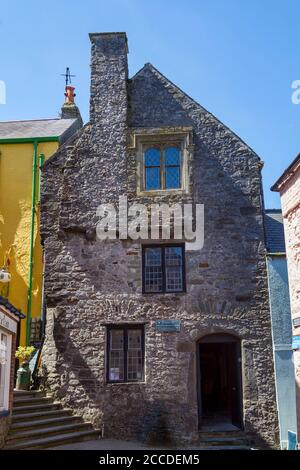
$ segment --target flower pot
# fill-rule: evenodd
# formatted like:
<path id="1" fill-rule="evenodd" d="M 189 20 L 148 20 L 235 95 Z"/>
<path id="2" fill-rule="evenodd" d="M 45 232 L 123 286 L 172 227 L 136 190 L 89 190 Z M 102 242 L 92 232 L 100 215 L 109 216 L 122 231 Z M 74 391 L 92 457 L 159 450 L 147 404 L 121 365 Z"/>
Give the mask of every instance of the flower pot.
<path id="1" fill-rule="evenodd" d="M 31 371 L 29 367 L 29 363 L 27 362 L 23 362 L 19 368 L 17 372 L 17 376 L 16 387 L 17 390 L 29 390 L 30 384 L 31 375 Z"/>

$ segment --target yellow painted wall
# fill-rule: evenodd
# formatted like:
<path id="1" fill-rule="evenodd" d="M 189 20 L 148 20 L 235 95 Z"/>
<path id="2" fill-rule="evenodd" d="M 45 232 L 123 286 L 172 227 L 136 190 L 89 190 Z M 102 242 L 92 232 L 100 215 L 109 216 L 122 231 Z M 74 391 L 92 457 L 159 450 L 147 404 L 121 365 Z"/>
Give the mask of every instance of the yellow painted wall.
<path id="1" fill-rule="evenodd" d="M 11 274 L 11 281 L 7 284 L 0 283 L 0 294 L 7 298 L 18 309 L 27 315 L 27 305 L 30 245 L 31 217 L 32 169 L 34 148 L 32 143 L 14 143 L 4 144 L 0 143 L 0 268 L 4 263 L 4 259 L 7 254 L 9 262 L 7 269 Z M 35 222 L 34 249 L 33 281 L 31 317 L 40 317 L 41 313 L 43 264 L 39 233 L 38 181 L 37 177 L 36 209 Z M 54 153 L 58 147 L 58 142 L 43 142 L 38 144 L 37 155 L 44 154 L 46 159 Z M 26 318 L 21 323 L 20 345 L 26 345 Z"/>

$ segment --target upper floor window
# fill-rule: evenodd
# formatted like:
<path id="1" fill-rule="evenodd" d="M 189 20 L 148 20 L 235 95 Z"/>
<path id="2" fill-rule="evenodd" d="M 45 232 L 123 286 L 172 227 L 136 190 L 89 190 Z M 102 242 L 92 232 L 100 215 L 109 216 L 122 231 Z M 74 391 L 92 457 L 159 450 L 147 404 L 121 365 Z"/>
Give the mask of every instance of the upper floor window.
<path id="1" fill-rule="evenodd" d="M 143 291 L 146 293 L 164 293 L 181 292 L 185 291 L 185 263 L 184 246 L 183 244 L 175 245 L 149 245 L 143 247 Z"/>
<path id="2" fill-rule="evenodd" d="M 181 149 L 177 146 L 156 146 L 156 145 L 147 148 L 144 153 L 144 186 L 147 191 L 153 190 L 176 189 L 181 188 Z"/>

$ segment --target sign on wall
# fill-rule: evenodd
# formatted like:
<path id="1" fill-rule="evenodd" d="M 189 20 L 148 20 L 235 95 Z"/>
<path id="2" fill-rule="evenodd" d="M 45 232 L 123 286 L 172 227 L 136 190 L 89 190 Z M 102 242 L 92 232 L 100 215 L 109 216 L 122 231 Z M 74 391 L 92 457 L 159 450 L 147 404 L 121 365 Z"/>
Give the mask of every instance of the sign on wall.
<path id="1" fill-rule="evenodd" d="M 13 333 L 16 333 L 17 329 L 17 322 L 12 319 L 9 317 L 4 313 L 0 311 L 0 327 L 4 328 L 9 331 Z"/>
<path id="2" fill-rule="evenodd" d="M 180 330 L 181 325 L 181 321 L 179 320 L 157 320 L 156 323 L 156 331 L 163 332 L 179 332 Z"/>
<path id="3" fill-rule="evenodd" d="M 295 335 L 297 336 L 293 336 L 292 341 L 292 349 L 300 349 L 300 335 Z"/>

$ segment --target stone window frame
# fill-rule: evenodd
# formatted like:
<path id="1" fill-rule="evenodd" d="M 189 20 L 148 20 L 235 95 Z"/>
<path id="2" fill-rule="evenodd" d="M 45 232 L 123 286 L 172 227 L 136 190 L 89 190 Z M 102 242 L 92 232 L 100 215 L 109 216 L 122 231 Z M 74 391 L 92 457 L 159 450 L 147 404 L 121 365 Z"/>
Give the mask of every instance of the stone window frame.
<path id="1" fill-rule="evenodd" d="M 165 127 L 163 128 L 134 129 L 130 131 L 129 140 L 130 142 L 128 148 L 130 156 L 136 159 L 136 192 L 137 196 L 158 196 L 192 194 L 191 180 L 193 153 L 194 149 L 193 138 L 193 127 Z M 149 190 L 145 190 L 144 171 L 144 155 L 145 147 L 153 146 L 158 146 L 167 145 L 180 147 L 181 151 L 181 188 Z"/>
<path id="2" fill-rule="evenodd" d="M 146 295 L 163 295 L 186 294 L 186 255 L 185 257 L 186 249 L 184 242 L 175 242 L 173 243 L 148 243 L 142 245 L 142 293 Z M 162 248 L 162 268 L 163 286 L 163 290 L 154 292 L 152 291 L 146 291 L 145 286 L 145 252 L 147 248 Z M 165 257 L 164 253 L 165 249 L 169 247 L 180 247 L 182 250 L 182 290 L 170 291 L 166 289 L 166 284 Z"/>
<path id="3" fill-rule="evenodd" d="M 106 380 L 108 384 L 118 384 L 145 383 L 145 325 L 143 324 L 117 323 L 113 324 L 106 325 L 107 332 L 106 333 L 106 366 Z M 127 356 L 128 336 L 127 331 L 132 329 L 136 329 L 141 331 L 141 340 L 142 362 L 142 376 L 140 379 L 132 380 L 127 380 Z M 123 352 L 124 354 L 123 362 L 124 370 L 124 380 L 110 380 L 110 332 L 113 330 L 123 330 L 124 346 Z"/>

